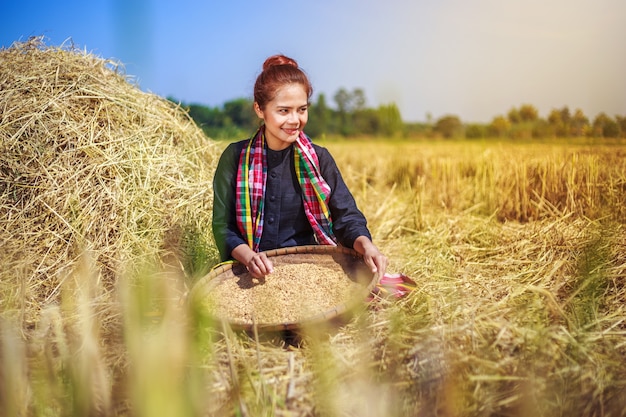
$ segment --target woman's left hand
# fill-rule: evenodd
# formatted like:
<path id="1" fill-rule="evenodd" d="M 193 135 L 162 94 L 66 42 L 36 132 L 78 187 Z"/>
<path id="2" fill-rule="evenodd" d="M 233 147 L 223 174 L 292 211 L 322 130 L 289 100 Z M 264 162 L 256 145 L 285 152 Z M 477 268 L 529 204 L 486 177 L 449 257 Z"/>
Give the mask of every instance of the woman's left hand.
<path id="1" fill-rule="evenodd" d="M 377 274 L 379 279 L 385 274 L 388 263 L 388 258 L 372 243 L 370 239 L 365 236 L 361 236 L 356 239 L 353 246 L 355 250 L 361 254 L 367 266 L 371 269 L 372 273 Z"/>

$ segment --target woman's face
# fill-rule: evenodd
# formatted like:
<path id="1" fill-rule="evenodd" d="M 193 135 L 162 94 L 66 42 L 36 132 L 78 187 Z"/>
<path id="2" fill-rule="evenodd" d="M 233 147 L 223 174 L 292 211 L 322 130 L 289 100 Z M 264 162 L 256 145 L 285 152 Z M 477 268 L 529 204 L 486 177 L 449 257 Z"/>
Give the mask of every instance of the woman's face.
<path id="1" fill-rule="evenodd" d="M 258 117 L 264 120 L 265 126 L 265 135 L 268 147 L 273 150 L 281 150 L 286 148 L 291 144 L 295 142 L 308 120 L 308 98 L 305 89 L 299 84 L 287 84 L 277 90 L 275 98 L 266 104 L 265 108 L 261 109 L 255 101 L 254 108 Z"/>

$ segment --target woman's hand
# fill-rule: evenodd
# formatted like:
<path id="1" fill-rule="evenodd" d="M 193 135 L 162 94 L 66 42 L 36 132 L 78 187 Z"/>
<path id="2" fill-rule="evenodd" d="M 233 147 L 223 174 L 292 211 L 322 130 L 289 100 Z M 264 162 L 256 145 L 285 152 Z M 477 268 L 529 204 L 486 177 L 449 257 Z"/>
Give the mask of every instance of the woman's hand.
<path id="1" fill-rule="evenodd" d="M 245 264 L 249 272 L 256 278 L 262 278 L 269 274 L 273 272 L 273 265 L 270 259 L 267 257 L 265 253 L 255 253 Z"/>
<path id="2" fill-rule="evenodd" d="M 248 245 L 243 244 L 236 247 L 231 254 L 234 258 L 246 266 L 251 275 L 260 279 L 273 272 L 273 265 L 270 259 L 266 255 L 265 253 L 258 253 L 253 251 Z"/>
<path id="3" fill-rule="evenodd" d="M 354 243 L 353 248 L 362 255 L 366 265 L 370 267 L 372 273 L 377 274 L 379 279 L 385 274 L 388 263 L 388 258 L 383 254 L 379 250 L 371 241 L 370 239 L 365 236 L 359 236 Z"/>

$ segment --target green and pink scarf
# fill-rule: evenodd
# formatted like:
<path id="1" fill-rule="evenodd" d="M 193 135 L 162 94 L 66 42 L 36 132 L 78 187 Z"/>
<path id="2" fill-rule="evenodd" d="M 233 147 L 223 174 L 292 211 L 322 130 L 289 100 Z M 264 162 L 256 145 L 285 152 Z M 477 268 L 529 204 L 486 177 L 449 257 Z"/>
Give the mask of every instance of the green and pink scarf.
<path id="1" fill-rule="evenodd" d="M 259 245 L 263 231 L 264 213 L 264 200 L 266 188 L 267 172 L 267 152 L 265 144 L 264 126 L 261 126 L 245 147 L 241 151 L 237 175 L 236 192 L 236 218 L 238 227 L 250 247 L 255 251 L 259 251 Z M 309 137 L 301 132 L 294 145 L 294 158 L 296 175 L 302 189 L 303 203 L 306 216 L 314 232 L 316 240 L 319 244 L 336 245 L 328 203 L 331 191 L 330 187 L 321 175 L 318 158 Z"/>

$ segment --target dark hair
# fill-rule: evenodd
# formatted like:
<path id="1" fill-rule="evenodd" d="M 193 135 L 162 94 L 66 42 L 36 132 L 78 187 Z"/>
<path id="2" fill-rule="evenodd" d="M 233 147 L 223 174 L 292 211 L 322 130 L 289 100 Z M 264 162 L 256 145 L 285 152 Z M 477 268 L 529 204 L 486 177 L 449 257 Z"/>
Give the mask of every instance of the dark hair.
<path id="1" fill-rule="evenodd" d="M 266 59 L 263 65 L 263 69 L 257 78 L 254 87 L 254 100 L 262 110 L 268 102 L 274 99 L 277 90 L 281 87 L 288 84 L 300 84 L 305 90 L 308 100 L 312 96 L 313 90 L 312 86 L 306 74 L 299 67 L 295 60 L 284 55 L 273 55 Z"/>

